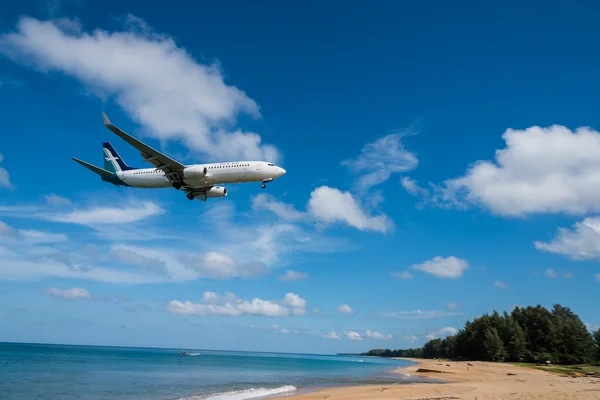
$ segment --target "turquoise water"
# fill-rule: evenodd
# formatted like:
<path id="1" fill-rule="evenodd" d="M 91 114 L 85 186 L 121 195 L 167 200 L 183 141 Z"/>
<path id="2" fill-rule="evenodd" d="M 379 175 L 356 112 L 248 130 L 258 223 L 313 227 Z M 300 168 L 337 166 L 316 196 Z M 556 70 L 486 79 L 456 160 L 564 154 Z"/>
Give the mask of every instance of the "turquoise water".
<path id="1" fill-rule="evenodd" d="M 290 394 L 297 391 L 319 387 L 373 383 L 408 382 L 407 377 L 389 372 L 394 369 L 409 364 L 405 361 L 364 357 L 235 352 L 181 349 L 155 349 L 0 343 L 0 398 L 4 400 L 39 400 L 43 399 L 64 400 L 172 400 L 176 399 L 195 400 L 201 399 L 230 400 L 256 399 L 267 395 Z M 183 357 L 178 355 L 179 350 L 198 355 Z"/>

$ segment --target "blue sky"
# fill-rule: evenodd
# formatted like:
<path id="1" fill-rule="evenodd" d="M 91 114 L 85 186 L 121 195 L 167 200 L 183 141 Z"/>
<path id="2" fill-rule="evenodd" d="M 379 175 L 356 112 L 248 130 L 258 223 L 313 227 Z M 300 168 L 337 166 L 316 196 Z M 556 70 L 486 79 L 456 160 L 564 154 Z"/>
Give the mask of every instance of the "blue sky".
<path id="1" fill-rule="evenodd" d="M 0 153 L 0 341 L 21 341 L 330 353 L 419 346 L 429 338 L 451 334 L 467 320 L 494 309 L 509 310 L 515 305 L 570 306 L 593 329 L 600 321 L 594 299 L 600 287 L 600 137 L 596 98 L 599 87 L 596 50 L 600 35 L 591 6 L 549 2 L 504 2 L 499 6 L 470 2 L 401 5 L 388 2 L 218 2 L 201 2 L 193 6 L 174 0 L 165 9 L 145 2 L 53 1 L 9 1 L 0 18 L 0 93 L 2 128 Z M 262 191 L 259 184 L 230 185 L 227 199 L 191 203 L 178 191 L 115 188 L 70 160 L 74 156 L 102 166 L 101 143 L 110 140 L 130 166 L 143 166 L 139 154 L 102 125 L 101 110 L 118 126 L 184 163 L 266 158 L 284 167 L 288 173 Z"/>

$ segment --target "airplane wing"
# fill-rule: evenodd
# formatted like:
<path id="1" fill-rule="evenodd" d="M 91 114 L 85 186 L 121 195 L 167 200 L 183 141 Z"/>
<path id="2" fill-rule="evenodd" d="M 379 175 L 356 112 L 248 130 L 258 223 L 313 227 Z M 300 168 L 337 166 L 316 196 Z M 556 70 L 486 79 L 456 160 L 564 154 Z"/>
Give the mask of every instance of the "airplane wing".
<path id="1" fill-rule="evenodd" d="M 103 121 L 105 126 L 110 130 L 134 147 L 139 151 L 145 161 L 149 162 L 157 168 L 163 170 L 167 178 L 172 182 L 183 182 L 183 172 L 185 166 L 145 144 L 128 134 L 112 124 L 104 112 L 102 112 Z"/>

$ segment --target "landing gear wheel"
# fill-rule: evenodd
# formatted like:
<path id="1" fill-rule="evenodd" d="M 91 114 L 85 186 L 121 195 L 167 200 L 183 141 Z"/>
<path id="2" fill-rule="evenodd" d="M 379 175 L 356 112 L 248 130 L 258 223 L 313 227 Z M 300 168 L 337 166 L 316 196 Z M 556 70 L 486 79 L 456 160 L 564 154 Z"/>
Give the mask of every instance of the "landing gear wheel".
<path id="1" fill-rule="evenodd" d="M 189 193 L 185 196 L 190 200 L 194 200 L 195 196 L 191 193 Z"/>
<path id="2" fill-rule="evenodd" d="M 263 183 L 261 186 L 264 190 L 266 188 L 266 184 Z"/>
<path id="3" fill-rule="evenodd" d="M 176 190 L 180 190 L 182 186 L 183 185 L 179 182 L 175 182 L 174 181 L 173 186 Z"/>

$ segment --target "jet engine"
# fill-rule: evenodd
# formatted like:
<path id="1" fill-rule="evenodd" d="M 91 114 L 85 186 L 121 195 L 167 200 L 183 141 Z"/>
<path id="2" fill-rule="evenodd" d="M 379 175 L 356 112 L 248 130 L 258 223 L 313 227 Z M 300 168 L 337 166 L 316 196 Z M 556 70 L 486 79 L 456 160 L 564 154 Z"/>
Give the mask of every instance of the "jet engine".
<path id="1" fill-rule="evenodd" d="M 207 167 L 199 166 L 193 166 L 189 167 L 186 167 L 183 171 L 184 180 L 185 179 L 202 179 L 209 178 L 210 176 Z"/>
<path id="2" fill-rule="evenodd" d="M 206 196 L 210 198 L 213 197 L 223 197 L 227 196 L 227 188 L 219 186 L 214 186 L 207 190 L 206 192 Z"/>

